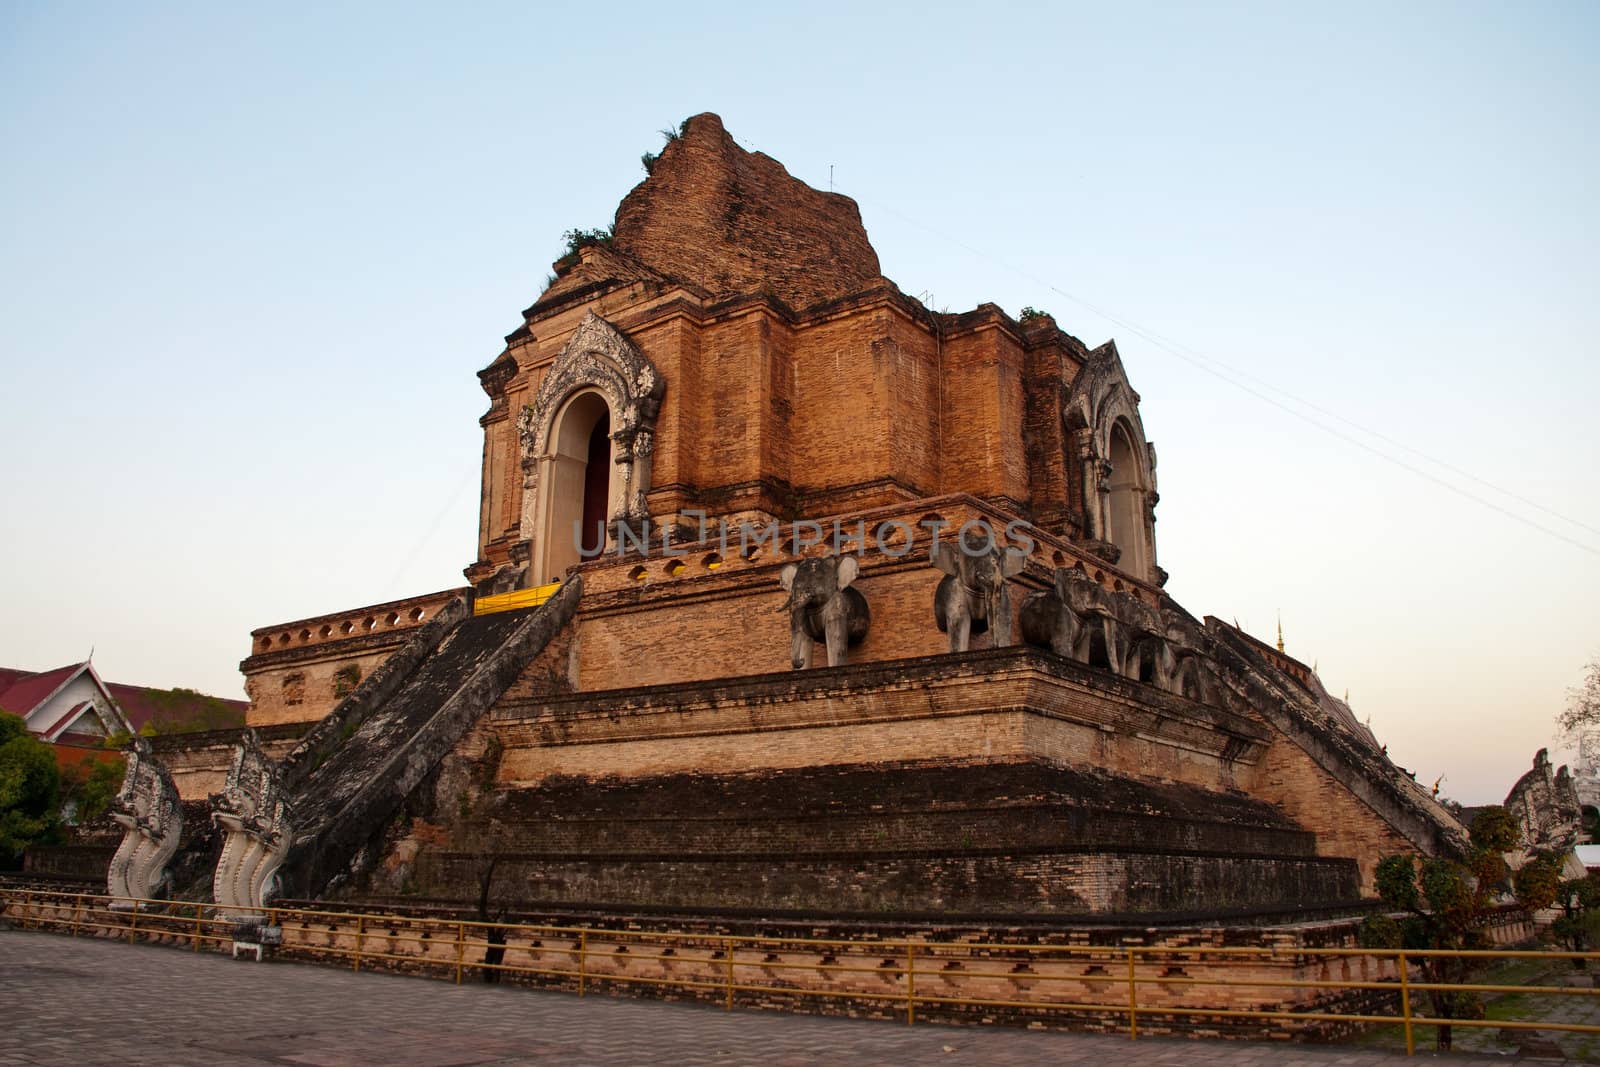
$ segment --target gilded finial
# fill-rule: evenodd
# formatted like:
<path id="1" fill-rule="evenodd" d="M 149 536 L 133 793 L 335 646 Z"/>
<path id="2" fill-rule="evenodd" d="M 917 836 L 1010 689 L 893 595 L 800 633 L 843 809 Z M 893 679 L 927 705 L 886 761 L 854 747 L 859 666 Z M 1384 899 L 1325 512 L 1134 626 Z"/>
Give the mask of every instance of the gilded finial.
<path id="1" fill-rule="evenodd" d="M 1280 613 L 1277 624 L 1277 650 L 1281 653 L 1285 653 L 1285 646 Z"/>

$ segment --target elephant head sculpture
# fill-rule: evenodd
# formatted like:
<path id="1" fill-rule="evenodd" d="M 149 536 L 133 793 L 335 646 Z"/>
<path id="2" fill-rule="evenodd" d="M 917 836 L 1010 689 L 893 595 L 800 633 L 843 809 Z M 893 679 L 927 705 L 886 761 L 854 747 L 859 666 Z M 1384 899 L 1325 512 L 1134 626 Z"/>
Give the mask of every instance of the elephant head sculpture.
<path id="1" fill-rule="evenodd" d="M 1171 676 L 1170 691 L 1200 703 L 1221 706 L 1227 705 L 1226 691 L 1211 663 L 1206 657 L 1190 649 L 1180 648 L 1175 651 L 1176 664 Z"/>
<path id="2" fill-rule="evenodd" d="M 870 613 L 865 596 L 852 585 L 860 572 L 857 557 L 846 555 L 810 558 L 786 565 L 780 573 L 780 581 L 790 597 L 780 609 L 790 614 L 791 660 L 793 669 L 799 670 L 811 667 L 814 641 L 825 642 L 829 667 L 846 664 L 848 647 L 857 644 L 866 636 L 870 623 Z"/>
<path id="3" fill-rule="evenodd" d="M 1205 703 L 1221 703 L 1221 688 L 1210 659 L 1195 646 L 1180 619 L 1125 594 L 1107 591 L 1078 568 L 1057 568 L 1053 590 L 1032 595 L 1022 607 L 1021 622 L 1024 639 L 1030 644 L 1051 649 L 1056 654 Z"/>
<path id="4" fill-rule="evenodd" d="M 1049 648 L 1057 654 L 1086 664 L 1102 666 L 1118 674 L 1123 674 L 1126 630 L 1111 601 L 1111 594 L 1080 569 L 1063 567 L 1055 570 L 1053 590 L 1031 596 L 1022 609 L 1022 626 L 1024 638 L 1028 643 Z"/>
<path id="5" fill-rule="evenodd" d="M 1021 549 L 997 546 L 992 537 L 964 527 L 957 542 L 935 542 L 930 552 L 930 562 L 947 576 L 940 581 L 935 593 L 934 612 L 939 630 L 948 634 L 950 652 L 967 651 L 972 635 L 992 632 L 992 647 L 1008 646 L 1012 639 L 1012 613 L 1007 581 L 1023 570 L 1027 556 Z"/>
<path id="6" fill-rule="evenodd" d="M 1127 677 L 1153 685 L 1170 692 L 1181 692 L 1180 685 L 1177 681 L 1178 661 L 1163 631 L 1146 625 L 1134 632 L 1127 644 L 1124 656 L 1124 673 Z"/>

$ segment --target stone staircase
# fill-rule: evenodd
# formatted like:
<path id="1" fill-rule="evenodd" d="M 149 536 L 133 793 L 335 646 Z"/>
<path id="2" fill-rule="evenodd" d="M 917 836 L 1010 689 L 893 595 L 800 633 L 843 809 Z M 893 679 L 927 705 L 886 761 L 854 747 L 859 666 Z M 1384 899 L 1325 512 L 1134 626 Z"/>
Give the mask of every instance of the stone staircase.
<path id="1" fill-rule="evenodd" d="M 292 838 L 279 873 L 284 897 L 313 898 L 338 885 L 358 863 L 364 848 L 407 798 L 572 617 L 581 593 L 581 582 L 574 577 L 540 607 L 473 617 L 463 600 L 450 605 L 319 723 L 283 761 L 283 783 L 291 814 Z"/>

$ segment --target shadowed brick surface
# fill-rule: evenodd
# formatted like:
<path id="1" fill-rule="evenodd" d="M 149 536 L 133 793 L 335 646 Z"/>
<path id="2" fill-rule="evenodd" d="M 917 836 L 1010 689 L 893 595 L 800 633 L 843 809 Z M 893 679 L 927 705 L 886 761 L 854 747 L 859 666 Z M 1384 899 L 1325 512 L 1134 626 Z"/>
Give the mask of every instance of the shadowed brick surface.
<path id="1" fill-rule="evenodd" d="M 275 1064 L 323 1067 L 381 1063 L 393 1067 L 457 1067 L 543 1063 L 606 1064 L 921 1064 L 1203 1064 L 1353 1067 L 1404 1062 L 1401 1055 L 1339 1047 L 1106 1037 L 992 1028 L 948 1028 L 752 1012 L 727 1013 L 702 1007 L 434 982 L 317 967 L 253 962 L 150 946 L 131 946 L 38 933 L 0 930 L 0 1001 L 9 1006 L 0 1033 L 0 1064 L 105 1064 L 186 1067 Z M 1442 1059 L 1461 1065 L 1532 1063 L 1506 1057 L 1451 1056 Z"/>

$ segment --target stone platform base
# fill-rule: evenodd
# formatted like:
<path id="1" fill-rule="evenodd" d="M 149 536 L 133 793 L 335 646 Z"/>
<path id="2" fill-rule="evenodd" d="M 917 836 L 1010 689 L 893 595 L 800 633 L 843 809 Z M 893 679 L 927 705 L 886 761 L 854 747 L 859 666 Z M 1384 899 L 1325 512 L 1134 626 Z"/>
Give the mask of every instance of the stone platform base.
<path id="1" fill-rule="evenodd" d="M 1356 862 L 1316 856 L 1314 838 L 1271 806 L 1238 794 L 1021 761 L 1012 763 L 871 765 L 719 776 L 675 775 L 617 781 L 550 778 L 536 788 L 512 791 L 449 836 L 450 846 L 420 848 L 409 874 L 408 891 L 434 900 L 476 901 L 490 856 L 494 862 L 490 898 L 508 907 L 652 907 L 826 914 L 1017 915 L 1048 917 L 1196 913 L 1347 904 L 1360 896 Z"/>

